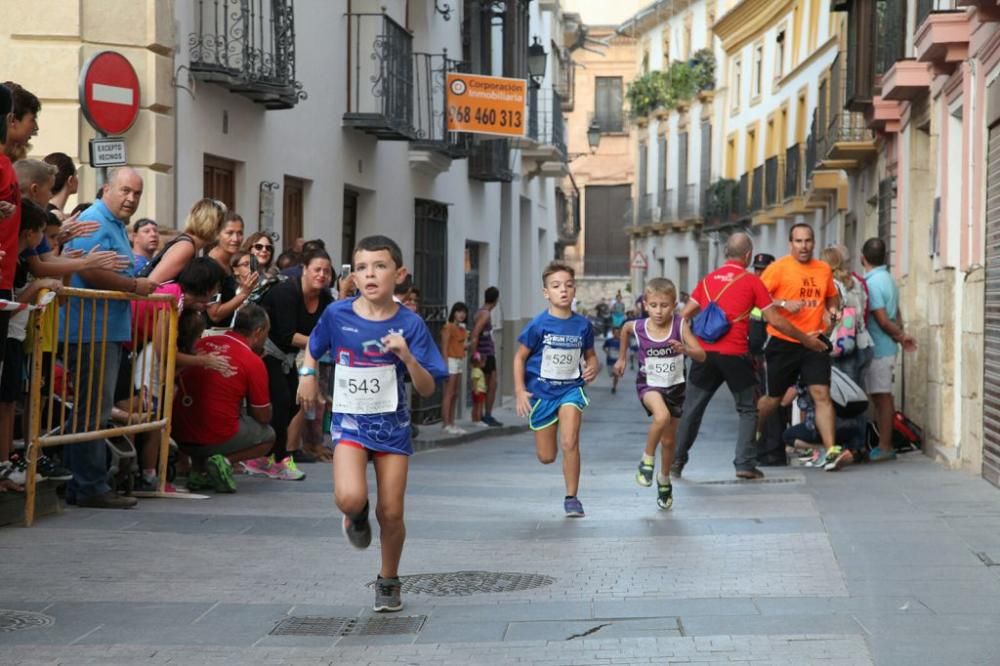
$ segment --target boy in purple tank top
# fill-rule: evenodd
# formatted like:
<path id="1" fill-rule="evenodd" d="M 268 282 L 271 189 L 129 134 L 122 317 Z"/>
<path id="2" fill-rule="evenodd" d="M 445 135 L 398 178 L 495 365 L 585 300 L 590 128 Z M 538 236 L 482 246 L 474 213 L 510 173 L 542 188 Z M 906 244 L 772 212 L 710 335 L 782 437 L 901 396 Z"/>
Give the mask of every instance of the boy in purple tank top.
<path id="1" fill-rule="evenodd" d="M 651 487 L 654 473 L 656 446 L 660 444 L 662 461 L 661 472 L 657 477 L 657 504 L 663 510 L 671 509 L 673 500 L 669 471 L 674 457 L 676 428 L 681 416 L 685 390 L 684 357 L 689 356 L 698 361 L 704 361 L 705 353 L 680 316 L 676 314 L 677 292 L 673 282 L 664 278 L 653 278 L 648 282 L 644 291 L 644 300 L 648 317 L 626 322 L 621 331 L 621 347 L 626 349 L 631 335 L 635 335 L 638 345 L 637 393 L 641 403 L 653 420 L 648 432 L 644 452 L 635 477 L 638 484 L 644 487 Z M 625 369 L 625 358 L 621 356 L 615 366 L 616 375 L 623 376 Z"/>

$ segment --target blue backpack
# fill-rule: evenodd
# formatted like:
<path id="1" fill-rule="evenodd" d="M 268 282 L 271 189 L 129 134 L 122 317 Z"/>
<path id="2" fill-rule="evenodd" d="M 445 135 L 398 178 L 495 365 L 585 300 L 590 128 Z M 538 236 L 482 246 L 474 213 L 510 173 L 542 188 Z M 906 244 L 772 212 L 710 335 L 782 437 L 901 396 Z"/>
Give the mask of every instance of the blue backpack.
<path id="1" fill-rule="evenodd" d="M 703 289 L 708 300 L 707 304 L 692 321 L 692 331 L 700 339 L 709 343 L 714 343 L 722 337 L 729 331 L 731 323 L 723 310 L 718 306 L 717 301 L 730 286 L 746 275 L 745 271 L 735 276 L 733 280 L 722 288 L 713 300 L 709 293 L 706 280 L 702 282 Z"/>

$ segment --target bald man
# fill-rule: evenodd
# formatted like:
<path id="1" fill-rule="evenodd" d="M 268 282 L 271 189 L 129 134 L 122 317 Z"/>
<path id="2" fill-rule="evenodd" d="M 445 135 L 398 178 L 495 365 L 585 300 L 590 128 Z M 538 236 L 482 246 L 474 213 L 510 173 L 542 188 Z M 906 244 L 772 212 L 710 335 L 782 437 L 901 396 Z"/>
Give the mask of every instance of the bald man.
<path id="1" fill-rule="evenodd" d="M 725 248 L 726 261 L 721 267 L 707 275 L 695 288 L 680 315 L 690 321 L 712 301 L 724 312 L 730 328 L 714 342 L 699 340 L 708 355 L 703 363 L 693 362 L 689 373 L 683 411 L 677 434 L 677 452 L 671 474 L 680 477 L 700 428 L 705 409 L 720 386 L 725 382 L 734 398 L 739 418 L 734 465 L 738 479 L 763 479 L 763 474 L 757 467 L 755 435 L 757 415 L 753 389 L 757 383 L 749 351 L 748 338 L 748 321 L 751 310 L 758 307 L 766 321 L 778 330 L 797 340 L 810 349 L 825 350 L 825 344 L 796 328 L 774 308 L 772 298 L 759 278 L 747 270 L 753 255 L 753 242 L 747 233 L 738 232 L 728 237 Z"/>
<path id="2" fill-rule="evenodd" d="M 79 396 L 72 418 L 65 426 L 64 433 L 93 431 L 109 420 L 120 365 L 124 356 L 123 344 L 131 340 L 131 308 L 128 301 L 94 301 L 81 307 L 81 299 L 69 298 L 66 310 L 69 323 L 60 333 L 62 337 L 68 332 L 69 354 L 66 360 L 69 376 L 80 377 Z M 80 214 L 79 221 L 96 221 L 100 226 L 92 235 L 73 239 L 65 246 L 67 250 L 82 250 L 85 254 L 96 246 L 133 259 L 126 227 L 142 199 L 143 180 L 133 168 L 111 169 L 100 199 Z M 64 463 L 74 473 L 67 489 L 67 501 L 89 508 L 130 508 L 136 504 L 135 498 L 116 495 L 107 484 L 106 446 L 103 438 L 65 446 Z M 72 277 L 70 287 L 130 292 L 146 296 L 158 286 L 148 278 L 135 278 L 132 261 L 121 271 L 94 268 L 80 271 Z M 95 308 L 98 313 L 93 335 L 91 331 Z"/>

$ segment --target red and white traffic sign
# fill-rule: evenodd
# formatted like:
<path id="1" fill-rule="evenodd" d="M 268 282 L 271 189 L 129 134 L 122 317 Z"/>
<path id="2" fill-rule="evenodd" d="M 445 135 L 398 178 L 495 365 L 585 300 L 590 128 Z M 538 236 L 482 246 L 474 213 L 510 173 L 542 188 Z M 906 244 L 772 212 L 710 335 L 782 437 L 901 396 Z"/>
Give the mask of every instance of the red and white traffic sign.
<path id="1" fill-rule="evenodd" d="M 648 263 L 645 257 L 641 251 L 636 251 L 633 255 L 631 262 L 631 268 L 637 270 L 646 270 L 648 267 Z"/>
<path id="2" fill-rule="evenodd" d="M 90 58 L 81 71 L 80 80 L 80 103 L 84 114 L 90 124 L 98 131 L 108 135 L 117 135 L 126 132 L 136 120 L 139 108 L 140 92 L 138 77 L 130 62 L 120 53 L 112 51 L 103 51 Z"/>

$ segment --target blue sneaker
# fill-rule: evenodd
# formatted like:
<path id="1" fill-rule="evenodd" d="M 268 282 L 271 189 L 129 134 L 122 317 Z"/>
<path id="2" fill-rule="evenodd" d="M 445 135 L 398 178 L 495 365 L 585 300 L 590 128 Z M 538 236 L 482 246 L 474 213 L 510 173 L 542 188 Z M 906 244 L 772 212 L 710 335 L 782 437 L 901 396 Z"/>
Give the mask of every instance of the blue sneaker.
<path id="1" fill-rule="evenodd" d="M 878 447 L 876 447 L 869 452 L 868 457 L 871 462 L 882 462 L 891 460 L 895 460 L 897 456 L 895 451 L 886 451 Z"/>
<path id="2" fill-rule="evenodd" d="M 564 500 L 564 508 L 566 517 L 584 517 L 585 515 L 581 501 L 576 496 L 570 497 Z"/>

